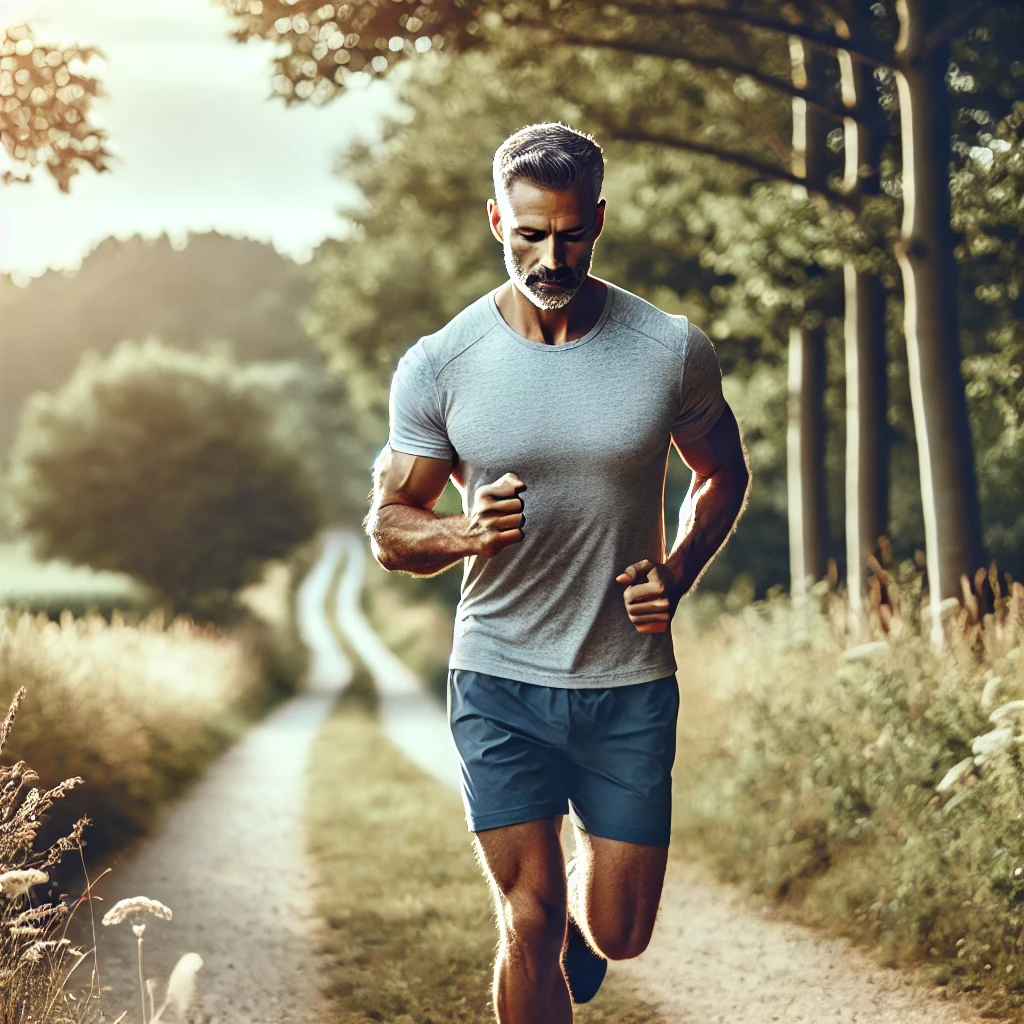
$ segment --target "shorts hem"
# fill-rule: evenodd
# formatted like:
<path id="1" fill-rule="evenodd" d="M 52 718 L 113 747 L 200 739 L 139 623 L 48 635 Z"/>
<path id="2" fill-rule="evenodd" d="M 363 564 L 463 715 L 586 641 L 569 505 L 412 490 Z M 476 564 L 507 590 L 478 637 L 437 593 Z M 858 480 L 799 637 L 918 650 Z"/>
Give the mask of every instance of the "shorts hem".
<path id="1" fill-rule="evenodd" d="M 666 848 L 670 846 L 671 826 L 662 828 L 629 826 L 599 821 L 592 818 L 583 819 L 576 808 L 572 808 L 572 821 L 587 834 L 616 841 Z"/>
<path id="2" fill-rule="evenodd" d="M 564 815 L 569 812 L 568 802 L 546 801 L 504 811 L 498 811 L 480 815 L 467 813 L 468 830 L 474 833 L 524 823 L 528 821 Z"/>

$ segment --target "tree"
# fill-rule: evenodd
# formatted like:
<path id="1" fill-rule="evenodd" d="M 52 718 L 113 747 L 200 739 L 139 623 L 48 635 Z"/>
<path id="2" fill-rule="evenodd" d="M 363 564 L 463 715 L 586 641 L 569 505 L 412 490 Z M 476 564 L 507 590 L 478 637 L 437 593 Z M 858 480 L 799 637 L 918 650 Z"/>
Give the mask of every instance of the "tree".
<path id="1" fill-rule="evenodd" d="M 948 41 L 982 15 L 991 2 L 926 7 L 923 0 L 899 0 L 900 34 L 894 45 L 882 39 L 857 40 L 814 24 L 811 4 L 796 4 L 803 17 L 791 22 L 750 5 L 726 7 L 697 3 L 632 0 L 604 7 L 585 2 L 560 4 L 554 11 L 522 5 L 465 7 L 454 2 L 415 7 L 408 3 L 373 9 L 372 17 L 364 7 L 324 5 L 315 11 L 302 4 L 292 5 L 293 15 L 270 21 L 266 6 L 227 1 L 243 23 L 237 35 L 268 34 L 291 43 L 291 55 L 280 64 L 282 90 L 291 98 L 318 95 L 321 102 L 344 80 L 346 63 L 374 74 L 385 74 L 396 61 L 432 47 L 470 48 L 509 21 L 530 27 L 547 43 L 650 55 L 743 76 L 818 108 L 857 121 L 856 108 L 843 109 L 827 90 L 795 86 L 764 66 L 747 62 L 716 45 L 719 24 L 742 26 L 742 35 L 759 31 L 784 33 L 898 72 L 904 112 L 902 133 L 904 194 L 909 197 L 900 256 L 907 298 L 906 341 L 911 369 L 932 592 L 940 598 L 958 594 L 960 574 L 972 572 L 982 549 L 964 394 L 951 368 L 959 369 L 954 320 L 922 312 L 930 302 L 950 312 L 956 291 L 948 223 L 947 159 L 949 123 L 943 117 L 943 89 Z M 782 179 L 786 175 L 754 153 L 726 149 L 680 135 L 640 131 L 633 136 L 713 155 Z M 290 71 L 299 72 L 298 85 L 282 87 Z M 956 431 L 959 440 L 948 448 L 944 443 Z"/>
<path id="2" fill-rule="evenodd" d="M 796 323 L 790 327 L 788 355 L 787 480 L 791 593 L 798 594 L 825 575 L 828 541 L 825 472 L 825 422 L 824 401 L 826 381 L 824 325 Z M 794 96 L 792 103 L 792 141 L 791 166 L 794 176 L 806 184 L 792 186 L 795 195 L 805 197 L 810 189 L 820 192 L 827 187 L 826 139 L 827 125 L 820 110 L 810 106 L 804 96 Z M 806 41 L 794 36 L 790 38 L 791 77 L 794 88 L 802 92 L 820 80 L 821 58 Z"/>
<path id="3" fill-rule="evenodd" d="M 863 636 L 866 557 L 879 555 L 880 538 L 888 532 L 888 401 L 884 288 L 876 268 L 849 253 L 843 262 L 846 401 L 846 444 L 845 501 L 846 572 L 851 634 Z M 849 211 L 862 217 L 866 198 L 880 196 L 883 148 L 890 135 L 888 121 L 879 103 L 868 62 L 857 54 L 841 49 L 837 51 L 842 101 L 850 116 L 844 117 L 844 174 L 841 188 Z M 860 40 L 871 38 L 863 5 L 853 4 L 846 19 L 835 17 L 834 26 L 838 36 Z"/>
<path id="4" fill-rule="evenodd" d="M 152 340 L 143 343 L 123 342 L 105 360 L 87 353 L 70 380 L 54 394 L 37 394 L 30 400 L 12 454 L 11 482 L 19 525 L 31 535 L 36 555 L 127 573 L 156 588 L 176 608 L 208 612 L 227 605 L 235 591 L 259 579 L 266 561 L 282 557 L 317 531 L 322 517 L 318 492 L 300 453 L 294 448 L 264 393 L 239 379 L 237 368 L 225 358 L 174 351 Z"/>
<path id="5" fill-rule="evenodd" d="M 84 72 L 84 66 L 93 55 L 103 55 L 97 48 L 73 46 L 61 48 L 36 42 L 30 26 L 24 24 L 6 28 L 0 27 L 0 140 L 11 167 L 0 171 L 0 183 L 9 184 L 31 182 L 34 169 L 43 164 L 62 192 L 68 193 L 70 180 L 86 163 L 98 172 L 109 170 L 107 162 L 111 155 L 105 144 L 107 133 L 91 124 L 88 119 L 92 98 L 102 94 L 97 80 Z"/>

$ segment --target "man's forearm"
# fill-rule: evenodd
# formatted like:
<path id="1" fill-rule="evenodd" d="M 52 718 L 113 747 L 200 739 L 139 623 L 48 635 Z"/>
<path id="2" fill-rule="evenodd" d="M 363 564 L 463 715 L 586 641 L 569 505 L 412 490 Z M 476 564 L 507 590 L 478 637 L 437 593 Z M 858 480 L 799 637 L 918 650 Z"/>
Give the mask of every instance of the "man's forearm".
<path id="1" fill-rule="evenodd" d="M 371 515 L 367 529 L 374 558 L 389 571 L 401 571 L 415 575 L 430 576 L 439 573 L 472 553 L 467 536 L 467 516 L 463 514 L 441 517 L 426 509 L 400 504 L 393 504 L 379 508 Z"/>
<path id="2" fill-rule="evenodd" d="M 665 562 L 672 580 L 671 599 L 673 608 L 680 598 L 689 592 L 733 531 L 744 507 L 751 477 L 745 467 L 724 467 L 709 477 L 695 479 L 681 510 L 680 528 L 671 552 Z"/>

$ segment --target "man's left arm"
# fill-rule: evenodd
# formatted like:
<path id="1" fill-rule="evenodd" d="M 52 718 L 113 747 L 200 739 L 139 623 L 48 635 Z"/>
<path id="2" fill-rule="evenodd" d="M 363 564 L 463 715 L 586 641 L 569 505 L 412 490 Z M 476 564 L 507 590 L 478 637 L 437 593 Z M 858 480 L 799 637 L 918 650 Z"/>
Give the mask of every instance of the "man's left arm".
<path id="1" fill-rule="evenodd" d="M 639 633 L 666 632 L 680 599 L 692 590 L 707 567 L 732 533 L 746 503 L 751 479 L 747 455 L 734 414 L 727 404 L 711 430 L 697 441 L 683 442 L 673 435 L 673 443 L 685 463 L 693 472 L 690 488 L 680 512 L 679 532 L 664 564 L 645 559 L 626 568 L 616 579 L 625 586 L 624 599 L 628 615 Z"/>

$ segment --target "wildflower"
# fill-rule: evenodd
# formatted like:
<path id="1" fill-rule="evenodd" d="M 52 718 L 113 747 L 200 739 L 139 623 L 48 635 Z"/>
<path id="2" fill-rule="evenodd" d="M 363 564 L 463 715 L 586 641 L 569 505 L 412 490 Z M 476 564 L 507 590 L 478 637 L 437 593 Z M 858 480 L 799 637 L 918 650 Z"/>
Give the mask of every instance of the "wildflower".
<path id="1" fill-rule="evenodd" d="M 25 895 L 32 887 L 48 881 L 48 875 L 44 872 L 37 869 L 17 869 L 0 874 L 0 891 L 9 898 Z"/>
<path id="2" fill-rule="evenodd" d="M 150 914 L 169 921 L 172 917 L 172 910 L 158 901 L 141 896 L 119 900 L 102 918 L 102 925 L 113 925 L 120 924 L 134 915 L 143 914 Z"/>

